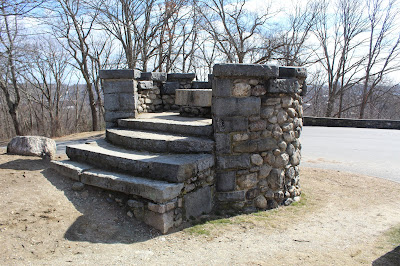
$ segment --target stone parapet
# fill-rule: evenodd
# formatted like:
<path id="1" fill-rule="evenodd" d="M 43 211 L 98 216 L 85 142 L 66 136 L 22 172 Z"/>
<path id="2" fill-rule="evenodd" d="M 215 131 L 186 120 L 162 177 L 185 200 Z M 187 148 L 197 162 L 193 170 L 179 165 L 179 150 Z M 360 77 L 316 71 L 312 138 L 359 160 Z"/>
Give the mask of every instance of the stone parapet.
<path id="1" fill-rule="evenodd" d="M 287 205 L 294 201 L 299 199 L 301 192 L 299 181 L 300 145 L 299 138 L 301 133 L 303 112 L 300 94 L 305 84 L 306 72 L 305 68 L 270 66 L 266 65 L 226 64 L 214 65 L 212 96 L 212 114 L 215 140 L 217 205 L 221 209 L 250 210 L 274 208 L 281 204 Z"/>
<path id="2" fill-rule="evenodd" d="M 304 126 L 314 126 L 337 127 L 344 127 L 365 128 L 369 128 L 390 129 L 400 129 L 400 120 L 395 120 L 373 119 L 362 119 L 340 118 L 316 117 L 304 117 Z"/>

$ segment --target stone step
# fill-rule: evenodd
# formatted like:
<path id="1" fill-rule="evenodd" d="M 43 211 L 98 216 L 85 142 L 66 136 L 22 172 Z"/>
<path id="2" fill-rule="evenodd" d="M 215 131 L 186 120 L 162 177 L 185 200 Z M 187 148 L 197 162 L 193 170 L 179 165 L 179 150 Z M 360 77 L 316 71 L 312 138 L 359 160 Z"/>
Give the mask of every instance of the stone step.
<path id="1" fill-rule="evenodd" d="M 214 165 L 214 159 L 212 154 L 164 154 L 127 150 L 108 143 L 104 140 L 99 140 L 88 144 L 80 144 L 67 146 L 66 153 L 71 160 L 90 164 L 106 170 L 114 170 L 127 173 L 131 175 L 136 175 L 152 179 L 163 180 L 170 182 L 179 183 L 188 179 L 198 172 L 209 168 Z"/>
<path id="2" fill-rule="evenodd" d="M 106 132 L 106 138 L 110 143 L 134 150 L 143 150 L 151 152 L 168 153 L 212 153 L 214 144 L 213 140 L 203 137 L 184 136 L 180 135 L 165 133 L 134 130 L 114 129 L 108 129 Z"/>
<path id="3" fill-rule="evenodd" d="M 150 113 L 140 114 L 138 118 L 132 119 L 118 119 L 118 127 L 133 129 L 138 130 L 144 130 L 166 132 L 173 134 L 177 134 L 197 136 L 213 137 L 212 121 L 211 119 L 201 118 L 183 117 L 178 114 L 180 113 L 166 112 L 163 113 Z"/>
<path id="4" fill-rule="evenodd" d="M 82 163 L 78 163 L 68 160 L 64 161 L 52 161 L 52 168 L 61 174 L 70 178 L 81 182 L 85 184 L 98 187 L 109 190 L 121 192 L 131 195 L 139 196 L 157 203 L 161 203 L 169 201 L 176 198 L 180 193 L 183 187 L 183 183 L 170 183 L 163 181 L 154 180 L 117 173 L 115 173 L 97 169 L 90 165 Z"/>

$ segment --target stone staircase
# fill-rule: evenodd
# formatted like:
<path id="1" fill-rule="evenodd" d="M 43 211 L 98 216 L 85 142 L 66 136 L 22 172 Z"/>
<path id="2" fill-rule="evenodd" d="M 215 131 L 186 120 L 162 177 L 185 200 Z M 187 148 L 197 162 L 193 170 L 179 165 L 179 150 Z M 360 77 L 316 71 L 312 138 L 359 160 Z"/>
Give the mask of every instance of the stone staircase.
<path id="1" fill-rule="evenodd" d="M 212 138 L 212 132 L 211 119 L 181 117 L 176 113 L 149 113 L 140 115 L 135 119 L 118 119 L 118 127 L 106 129 L 106 139 L 88 143 L 68 146 L 66 150 L 69 160 L 52 162 L 53 168 L 62 174 L 74 180 L 90 185 L 114 191 L 122 192 L 131 195 L 128 204 L 136 218 L 140 219 L 164 233 L 168 232 L 172 227 L 177 227 L 185 220 L 211 211 L 213 205 L 212 201 L 214 190 L 214 142 Z"/>

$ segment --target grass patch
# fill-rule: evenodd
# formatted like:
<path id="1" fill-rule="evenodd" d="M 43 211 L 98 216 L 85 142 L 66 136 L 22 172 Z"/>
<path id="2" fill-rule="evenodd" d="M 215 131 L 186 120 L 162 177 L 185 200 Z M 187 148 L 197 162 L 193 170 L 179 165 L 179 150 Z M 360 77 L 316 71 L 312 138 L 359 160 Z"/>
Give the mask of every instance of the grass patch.
<path id="1" fill-rule="evenodd" d="M 389 244 L 397 246 L 400 245 L 400 224 L 396 225 L 398 226 L 393 227 L 386 232 L 385 235 Z"/>
<path id="2" fill-rule="evenodd" d="M 303 191 L 300 202 L 294 202 L 289 206 L 282 206 L 278 208 L 265 211 L 261 211 L 253 213 L 234 216 L 227 218 L 223 218 L 210 220 L 200 219 L 192 222 L 193 226 L 189 228 L 185 229 L 185 231 L 193 235 L 206 236 L 214 235 L 218 232 L 223 232 L 223 229 L 229 228 L 231 226 L 245 226 L 248 228 L 260 227 L 275 228 L 285 228 L 286 224 L 293 220 L 293 217 L 297 217 L 299 213 L 309 209 L 310 201 L 308 196 Z"/>
<path id="3" fill-rule="evenodd" d="M 233 224 L 233 223 L 231 219 L 225 218 L 226 219 L 221 219 L 213 220 L 206 222 L 209 224 Z"/>
<path id="4" fill-rule="evenodd" d="M 308 194 L 307 194 L 303 192 L 302 192 L 301 196 L 301 200 L 297 202 L 293 202 L 290 206 L 297 207 L 302 207 L 307 205 L 308 202 L 309 204 Z"/>
<path id="5" fill-rule="evenodd" d="M 211 234 L 210 230 L 209 230 L 202 224 L 198 225 L 196 225 L 185 229 L 184 231 L 188 232 L 190 234 L 194 235 L 198 235 L 209 236 Z"/>

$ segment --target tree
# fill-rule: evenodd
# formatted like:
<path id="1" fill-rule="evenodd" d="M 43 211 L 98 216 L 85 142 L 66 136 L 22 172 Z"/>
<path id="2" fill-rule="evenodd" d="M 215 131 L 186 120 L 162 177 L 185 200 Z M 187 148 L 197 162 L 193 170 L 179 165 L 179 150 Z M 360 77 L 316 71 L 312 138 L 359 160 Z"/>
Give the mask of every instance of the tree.
<path id="1" fill-rule="evenodd" d="M 80 73 L 84 80 L 89 99 L 89 103 L 91 111 L 92 125 L 92 131 L 100 129 L 100 123 L 97 109 L 103 104 L 100 95 L 99 81 L 96 82 L 97 72 L 100 68 L 100 56 L 99 52 L 105 49 L 99 49 L 95 52 L 92 45 L 95 44 L 93 33 L 95 29 L 95 21 L 99 14 L 97 9 L 88 15 L 89 10 L 85 8 L 79 0 L 57 0 L 58 8 L 56 9 L 59 19 L 55 24 L 52 24 L 53 32 L 65 50 L 69 52 L 75 63 L 73 65 Z M 105 40 L 100 44 L 100 47 L 106 47 Z"/>
<path id="2" fill-rule="evenodd" d="M 28 11 L 24 9 L 26 3 L 23 1 L 14 1 L 11 3 L 7 1 L 1 1 L 0 4 L 1 19 L 0 30 L 0 66 L 0 87 L 5 97 L 8 108 L 9 115 L 11 116 L 16 136 L 17 135 L 23 135 L 23 130 L 20 121 L 18 112 L 18 108 L 21 101 L 21 86 L 18 73 L 21 69 L 22 65 L 20 64 L 20 55 L 19 51 L 22 45 L 22 33 L 19 24 L 20 16 Z"/>
<path id="3" fill-rule="evenodd" d="M 50 39 L 43 39 L 32 48 L 29 68 L 25 77 L 26 82 L 29 86 L 25 93 L 29 100 L 31 100 L 40 105 L 42 111 L 41 116 L 36 115 L 42 123 L 42 128 L 49 128 L 50 136 L 52 137 L 61 135 L 61 120 L 63 103 L 68 93 L 68 77 L 70 70 L 69 63 L 70 57 L 66 51 L 56 46 L 59 44 Z M 47 115 L 48 115 L 50 122 L 49 126 L 45 123 Z M 35 112 L 37 110 L 31 110 Z"/>
<path id="4" fill-rule="evenodd" d="M 320 4 L 318 8 L 319 14 L 313 31 L 321 48 L 315 51 L 317 60 L 325 71 L 327 77 L 328 95 L 328 100 L 325 115 L 328 117 L 332 116 L 337 98 L 340 97 L 339 110 L 338 114 L 339 118 L 342 111 L 343 98 L 345 91 L 361 80 L 358 75 L 362 68 L 363 56 L 356 53 L 356 49 L 360 47 L 363 43 L 361 35 L 365 30 L 365 22 L 362 16 L 362 12 L 359 11 L 363 4 L 358 0 L 339 0 L 333 16 L 328 15 L 329 6 L 329 2 L 325 0 L 321 0 Z"/>
<path id="5" fill-rule="evenodd" d="M 310 49 L 306 46 L 306 43 L 316 22 L 317 16 L 317 1 L 309 1 L 303 6 L 297 3 L 288 15 L 288 29 L 282 32 L 278 38 L 278 40 L 275 51 L 277 55 L 274 59 L 278 60 L 282 66 L 301 66 L 310 63 L 312 53 L 310 53 Z"/>
<path id="6" fill-rule="evenodd" d="M 208 32 L 220 51 L 224 54 L 226 61 L 230 63 L 244 63 L 248 54 L 257 49 L 262 45 L 257 41 L 257 36 L 263 36 L 262 31 L 268 18 L 272 15 L 267 11 L 262 15 L 247 11 L 245 7 L 246 1 L 244 0 L 231 1 L 217 0 L 213 0 L 200 2 L 198 9 L 204 19 L 203 29 Z"/>
<path id="7" fill-rule="evenodd" d="M 379 0 L 367 0 L 369 32 L 368 45 L 367 61 L 364 68 L 365 74 L 363 85 L 362 97 L 360 107 L 359 117 L 360 119 L 364 118 L 366 106 L 386 74 L 398 70 L 400 64 L 394 61 L 398 58 L 400 51 L 400 32 L 394 28 L 395 17 L 398 13 L 399 9 L 395 5 L 396 1 L 391 0 L 385 7 L 384 5 L 385 1 Z"/>

